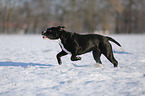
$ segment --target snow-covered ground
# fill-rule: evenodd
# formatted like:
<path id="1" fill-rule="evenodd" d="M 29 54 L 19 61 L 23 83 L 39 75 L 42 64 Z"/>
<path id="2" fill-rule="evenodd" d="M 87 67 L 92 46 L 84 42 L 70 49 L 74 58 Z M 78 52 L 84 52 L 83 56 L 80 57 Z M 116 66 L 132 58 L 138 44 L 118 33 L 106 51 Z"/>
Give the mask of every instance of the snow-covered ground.
<path id="1" fill-rule="evenodd" d="M 116 44 L 112 43 L 114 51 L 115 58 L 118 60 L 119 64 L 118 68 L 114 68 L 112 64 L 103 56 L 101 58 L 103 63 L 102 67 L 100 64 L 99 66 L 95 65 L 95 61 L 93 59 L 91 52 L 83 55 L 81 55 L 82 59 L 81 61 L 74 62 L 70 61 L 70 54 L 62 58 L 63 65 L 57 65 L 56 54 L 60 52 L 60 48 L 57 42 L 47 40 L 43 40 L 41 35 L 0 35 L 0 96 L 145 96 L 145 35 L 110 35 L 115 39 L 124 47 L 121 50 Z"/>

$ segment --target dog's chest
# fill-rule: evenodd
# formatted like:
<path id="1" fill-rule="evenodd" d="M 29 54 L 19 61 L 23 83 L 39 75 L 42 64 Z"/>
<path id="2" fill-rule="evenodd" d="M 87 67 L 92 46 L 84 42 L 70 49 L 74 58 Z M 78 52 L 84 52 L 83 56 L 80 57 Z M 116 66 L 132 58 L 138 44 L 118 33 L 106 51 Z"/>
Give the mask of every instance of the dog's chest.
<path id="1" fill-rule="evenodd" d="M 61 39 L 58 39 L 58 42 L 62 50 L 69 54 L 71 54 L 64 46 L 61 41 Z"/>

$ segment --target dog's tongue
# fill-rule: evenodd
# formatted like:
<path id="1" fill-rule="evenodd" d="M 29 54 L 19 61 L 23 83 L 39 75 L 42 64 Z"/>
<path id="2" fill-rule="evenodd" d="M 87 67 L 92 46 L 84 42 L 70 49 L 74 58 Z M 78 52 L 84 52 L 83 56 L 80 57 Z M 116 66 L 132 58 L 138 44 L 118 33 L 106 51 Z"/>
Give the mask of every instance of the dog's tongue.
<path id="1" fill-rule="evenodd" d="M 48 39 L 47 36 L 43 36 L 44 39 Z"/>

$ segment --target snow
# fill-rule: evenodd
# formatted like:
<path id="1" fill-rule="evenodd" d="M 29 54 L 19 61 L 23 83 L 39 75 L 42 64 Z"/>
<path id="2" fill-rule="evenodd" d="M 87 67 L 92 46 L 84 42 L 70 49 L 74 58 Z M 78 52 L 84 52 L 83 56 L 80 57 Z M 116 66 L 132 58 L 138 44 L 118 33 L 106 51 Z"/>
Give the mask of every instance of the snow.
<path id="1" fill-rule="evenodd" d="M 56 54 L 61 51 L 58 43 L 56 42 L 48 40 L 44 40 L 41 35 L 0 35 L 0 96 L 145 96 L 145 49 L 144 51 L 145 45 L 144 34 L 139 35 L 110 35 L 115 39 L 123 46 L 122 49 L 113 43 L 111 43 L 113 47 L 114 51 L 115 58 L 119 61 L 119 65 L 116 69 L 103 55 L 101 58 L 104 65 L 95 64 L 91 52 L 83 55 L 81 55 L 82 59 L 81 61 L 73 62 L 70 59 L 70 55 L 62 57 L 62 65 L 58 65 L 56 58 Z"/>

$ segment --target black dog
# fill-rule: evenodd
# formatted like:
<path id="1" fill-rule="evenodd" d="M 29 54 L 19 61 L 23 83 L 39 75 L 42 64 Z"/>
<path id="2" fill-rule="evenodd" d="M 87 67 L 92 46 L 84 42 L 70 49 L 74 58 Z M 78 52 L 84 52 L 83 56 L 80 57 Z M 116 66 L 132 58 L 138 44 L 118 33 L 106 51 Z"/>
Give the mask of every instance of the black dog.
<path id="1" fill-rule="evenodd" d="M 100 59 L 101 54 L 104 54 L 109 61 L 114 64 L 114 67 L 116 67 L 118 66 L 118 62 L 115 59 L 113 55 L 112 48 L 111 44 L 108 42 L 109 40 L 115 43 L 119 46 L 121 47 L 121 45 L 116 41 L 113 38 L 96 34 L 92 34 L 82 35 L 75 33 L 68 32 L 63 29 L 66 27 L 62 26 L 57 26 L 59 27 L 53 27 L 49 28 L 45 31 L 42 31 L 43 38 L 50 38 L 48 39 L 54 40 L 58 39 L 60 40 L 60 44 L 59 44 L 62 50 L 61 52 L 57 54 L 57 59 L 59 64 L 62 64 L 61 60 L 60 56 L 61 57 L 70 53 L 72 54 L 71 59 L 73 61 L 81 60 L 81 57 L 77 57 L 75 56 L 79 55 L 92 51 L 93 55 L 94 58 L 97 63 L 102 63 Z"/>

